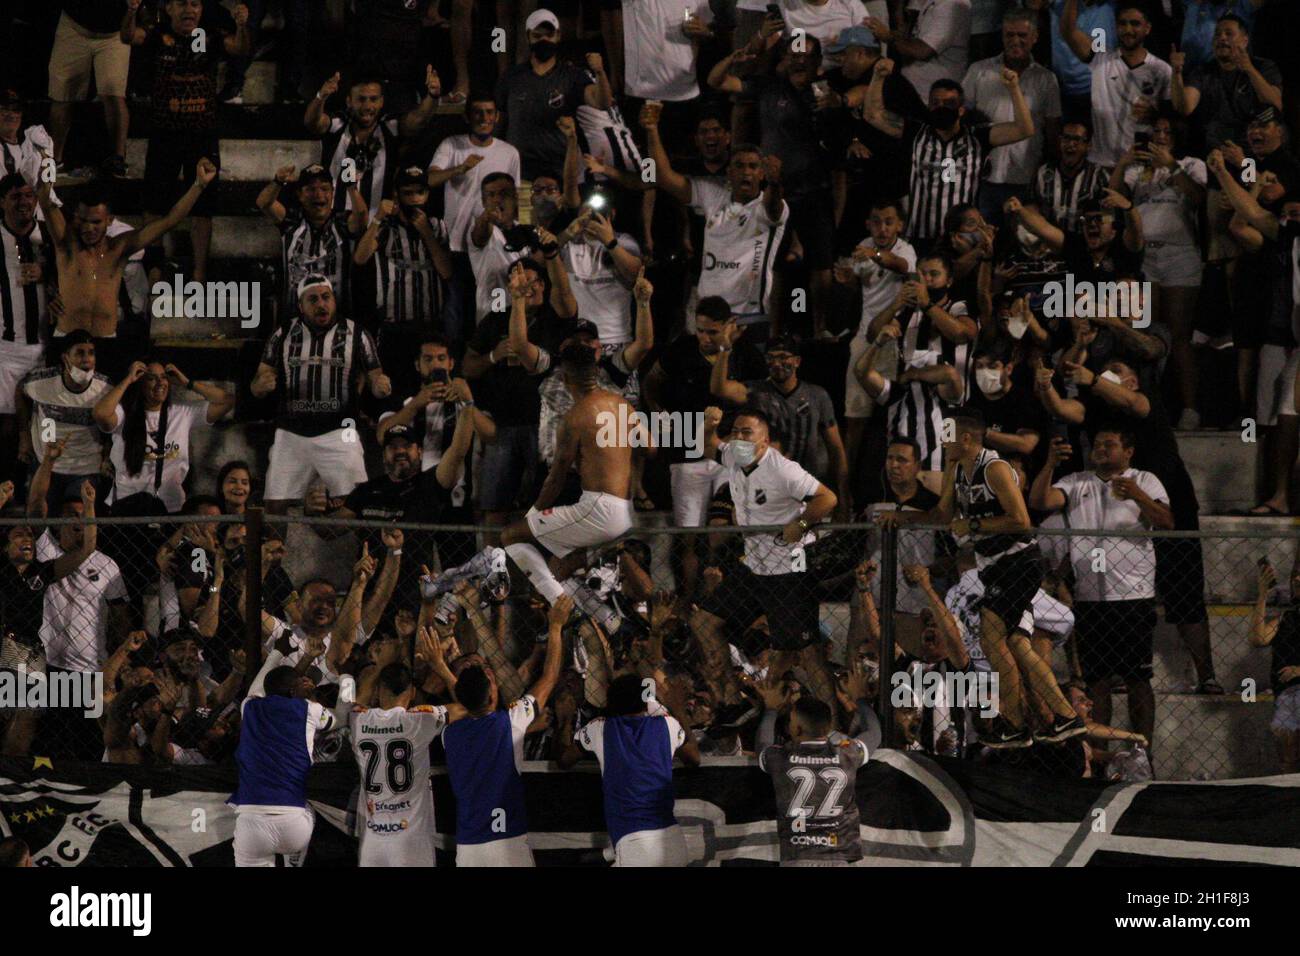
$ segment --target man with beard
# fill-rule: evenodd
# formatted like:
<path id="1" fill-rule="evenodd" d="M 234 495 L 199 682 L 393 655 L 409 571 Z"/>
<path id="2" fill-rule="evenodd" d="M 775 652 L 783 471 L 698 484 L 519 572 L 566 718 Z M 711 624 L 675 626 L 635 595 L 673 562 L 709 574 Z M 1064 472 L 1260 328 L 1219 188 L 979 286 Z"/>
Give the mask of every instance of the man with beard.
<path id="1" fill-rule="evenodd" d="M 1244 20 L 1229 12 L 1218 19 L 1214 30 L 1213 60 L 1193 69 L 1184 77 L 1187 52 L 1174 50 L 1171 55 L 1172 76 L 1170 90 L 1174 108 L 1184 116 L 1198 115 L 1197 128 L 1204 133 L 1203 147 L 1207 149 L 1219 148 L 1232 141 L 1244 138 L 1250 119 L 1265 108 L 1282 109 L 1282 77 L 1277 65 L 1268 60 L 1252 56 L 1249 51 L 1250 37 Z"/>
<path id="2" fill-rule="evenodd" d="M 281 235 L 284 293 L 283 308 L 291 314 L 294 291 L 308 275 L 322 275 L 328 279 L 338 299 L 346 310 L 351 306 L 352 245 L 355 239 L 365 229 L 368 209 L 355 183 L 348 188 L 352 194 L 351 211 L 346 213 L 334 210 L 334 184 L 332 174 L 320 164 L 311 164 L 295 177 L 295 167 L 289 164 L 277 170 L 275 177 L 259 194 L 255 202 L 258 209 L 279 229 Z M 296 179 L 297 206 L 289 210 L 277 199 L 282 188 Z"/>
<path id="3" fill-rule="evenodd" d="M 0 478 L 11 477 L 15 463 L 17 428 L 15 390 L 18 382 L 39 364 L 42 352 L 41 333 L 47 310 L 47 287 L 54 275 L 51 247 L 46 227 L 35 220 L 36 199 L 34 190 L 18 172 L 0 178 L 0 311 L 3 330 L 0 340 L 0 442 L 5 450 L 0 453 Z"/>
<path id="4" fill-rule="evenodd" d="M 607 110 L 614 100 L 600 54 L 590 52 L 586 57 L 587 69 L 557 60 L 560 37 L 559 19 L 547 9 L 536 9 L 525 21 L 530 54 L 528 61 L 512 66 L 499 81 L 495 100 L 501 112 L 501 135 L 520 150 L 523 179 L 529 180 L 540 170 L 562 168 L 566 139 L 555 125 L 560 116 L 573 116 L 578 106 L 584 104 L 598 110 Z"/>
<path id="5" fill-rule="evenodd" d="M 83 329 L 100 340 L 113 338 L 117 332 L 119 297 L 124 269 L 131 256 L 156 242 L 188 215 L 217 174 L 216 166 L 205 157 L 197 161 L 194 183 L 164 217 L 149 222 L 140 228 L 109 237 L 108 228 L 112 216 L 108 194 L 101 186 L 91 186 L 80 194 L 71 225 L 50 198 L 50 183 L 44 182 L 36 195 L 56 251 L 59 296 L 64 306 L 56 325 L 55 336 Z"/>
<path id="6" fill-rule="evenodd" d="M 373 340 L 355 321 L 338 316 L 333 286 L 324 275 L 308 275 L 298 284 L 297 296 L 302 316 L 272 333 L 249 388 L 257 399 L 278 393 L 278 411 L 265 492 L 267 510 L 272 514 L 285 514 L 293 501 L 301 499 L 314 475 L 323 479 L 332 495 L 343 497 L 366 478 L 363 450 L 355 432 L 360 388 L 364 384 L 374 397 L 382 399 L 391 394 L 391 384 L 380 363 Z"/>
<path id="7" fill-rule="evenodd" d="M 436 466 L 428 470 L 420 469 L 421 449 L 414 429 L 405 425 L 387 426 L 382 437 L 384 474 L 357 485 L 340 506 L 327 513 L 332 518 L 389 521 L 396 525 L 415 523 L 433 524 L 447 521 L 445 514 L 454 504 L 454 490 L 463 477 L 464 465 L 473 436 L 473 400 L 462 380 L 447 396 L 458 408 L 452 440 Z M 426 532 L 407 532 L 404 547 L 391 552 L 399 557 L 407 546 L 413 552 L 400 564 L 397 592 L 408 596 L 423 565 L 434 567 L 436 537 Z M 385 554 L 386 550 L 379 528 L 361 532 L 361 538 L 369 554 L 377 558 Z M 325 509 L 324 492 L 318 491 L 308 495 L 304 505 L 304 514 L 322 514 Z M 438 554 L 443 567 L 461 561 L 463 552 L 455 554 Z"/>
<path id="8" fill-rule="evenodd" d="M 1011 99 L 1015 121 L 969 127 L 962 121 L 966 112 L 964 88 L 954 80 L 938 79 L 928 93 L 928 120 L 921 122 L 905 118 L 900 122 L 884 112 L 883 85 L 895 66 L 885 58 L 877 63 L 863 110 L 865 120 L 878 129 L 911 145 L 909 238 L 920 253 L 928 250 L 942 234 L 947 213 L 957 205 L 976 203 L 985 161 L 991 149 L 1019 142 L 1034 136 L 1035 124 L 1015 70 L 1004 67 L 1000 75 Z"/>
<path id="9" fill-rule="evenodd" d="M 429 217 L 424 210 L 430 194 L 423 169 L 416 166 L 405 168 L 396 178 L 397 202 L 382 200 L 365 233 L 359 238 L 353 257 L 353 264 L 362 268 L 373 259 L 374 307 L 380 320 L 378 343 L 382 363 L 395 370 L 408 368 L 406 359 L 424 337 L 435 330 L 442 316 L 445 284 L 452 277 L 452 264 L 447 248 L 447 230 L 444 220 Z"/>
<path id="10" fill-rule="evenodd" d="M 397 172 L 403 137 L 415 136 L 432 117 L 441 89 L 437 74 L 430 65 L 426 70 L 426 97 L 421 105 L 397 119 L 384 115 L 384 85 L 377 79 L 365 76 L 350 83 L 344 114 L 331 116 L 324 112 L 325 101 L 339 89 L 341 75 L 336 72 L 326 81 L 306 108 L 304 124 L 308 131 L 321 137 L 321 162 L 330 172 L 334 186 L 333 206 L 336 212 L 352 211 L 355 204 L 347 184 L 355 182 L 368 210 L 375 210 L 384 196 L 389 195 Z"/>
<path id="11" fill-rule="evenodd" d="M 729 377 L 730 349 L 722 352 L 713 366 L 710 383 L 711 395 L 736 405 L 760 407 L 768 416 L 780 441 L 783 454 L 813 475 L 820 477 L 831 476 L 839 499 L 839 513 L 847 517 L 851 510 L 848 462 L 830 396 L 823 387 L 800 379 L 797 373 L 802 362 L 799 344 L 792 335 L 781 335 L 769 341 L 766 356 L 768 375 L 764 380 L 736 381 Z M 733 334 L 738 336 L 738 327 L 732 326 Z"/>
<path id="12" fill-rule="evenodd" d="M 1147 50 L 1145 44 L 1153 26 L 1143 8 L 1134 3 L 1122 2 L 1116 6 L 1116 20 L 1119 45 L 1117 49 L 1094 50 L 1094 38 L 1077 27 L 1078 0 L 1066 0 L 1060 20 L 1060 33 L 1077 57 L 1091 68 L 1091 113 L 1094 136 L 1089 159 L 1101 166 L 1114 166 L 1134 142 L 1138 126 L 1154 121 L 1160 101 L 1170 98 L 1172 71 L 1170 65 Z"/>
<path id="13" fill-rule="evenodd" d="M 495 434 L 493 421 L 475 405 L 469 385 L 463 378 L 452 378 L 453 362 L 449 343 L 434 335 L 421 343 L 414 365 L 419 384 L 418 390 L 404 401 L 400 410 L 382 413 L 377 426 L 377 438 L 382 446 L 389 430 L 399 426 L 411 429 L 412 439 L 420 449 L 420 469 L 425 472 L 435 469 L 449 452 L 455 440 L 455 431 L 461 411 L 468 408 L 473 418 L 474 432 L 485 440 Z M 445 524 L 474 524 L 470 471 L 463 463 L 447 504 L 440 515 Z M 442 532 L 437 537 L 438 552 L 444 567 L 466 561 L 475 551 L 474 534 L 466 532 Z"/>

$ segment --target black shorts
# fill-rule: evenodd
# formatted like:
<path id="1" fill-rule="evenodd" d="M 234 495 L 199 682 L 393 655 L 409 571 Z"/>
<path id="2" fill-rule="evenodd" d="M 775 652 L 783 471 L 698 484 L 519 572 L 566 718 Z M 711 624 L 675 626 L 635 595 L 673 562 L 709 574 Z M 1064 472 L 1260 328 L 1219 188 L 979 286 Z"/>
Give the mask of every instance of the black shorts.
<path id="1" fill-rule="evenodd" d="M 832 268 L 834 256 L 834 207 L 831 190 L 820 190 L 795 198 L 787 197 L 790 213 L 790 229 L 797 234 L 803 249 L 803 265 L 810 270 L 823 270 Z"/>
<path id="2" fill-rule="evenodd" d="M 1098 602 L 1076 602 L 1073 608 L 1080 665 L 1084 679 L 1090 683 L 1116 676 L 1126 680 L 1150 680 L 1153 672 L 1153 645 L 1156 616 L 1154 601 L 1146 599 L 1128 601 Z"/>
<path id="3" fill-rule="evenodd" d="M 989 610 L 1001 619 L 1008 635 L 1017 627 L 1025 611 L 1031 607 L 1033 597 L 1041 585 L 1042 575 L 1039 552 L 1036 548 L 1031 547 L 999 559 L 979 572 L 979 577 L 984 586 L 984 594 L 980 601 L 980 608 Z"/>
<path id="4" fill-rule="evenodd" d="M 148 140 L 143 178 L 148 212 L 164 215 L 193 183 L 198 160 L 207 157 L 220 169 L 219 140 L 215 132 L 189 133 L 159 133 L 152 135 Z M 216 204 L 216 181 L 203 191 L 189 215 L 208 218 L 212 217 Z"/>
<path id="5" fill-rule="evenodd" d="M 1157 538 L 1154 542 L 1156 560 L 1155 579 L 1156 590 L 1163 605 L 1165 621 L 1172 624 L 1191 624 L 1208 620 L 1204 597 L 1205 585 L 1202 545 L 1200 538 Z"/>
<path id="6" fill-rule="evenodd" d="M 727 625 L 739 634 L 761 616 L 766 615 L 771 647 L 777 650 L 797 650 L 812 644 L 820 639 L 818 604 L 813 592 L 813 581 L 808 573 L 791 573 L 776 575 L 757 575 L 742 564 L 726 571 L 719 587 L 699 604 L 701 609 L 722 619 Z"/>

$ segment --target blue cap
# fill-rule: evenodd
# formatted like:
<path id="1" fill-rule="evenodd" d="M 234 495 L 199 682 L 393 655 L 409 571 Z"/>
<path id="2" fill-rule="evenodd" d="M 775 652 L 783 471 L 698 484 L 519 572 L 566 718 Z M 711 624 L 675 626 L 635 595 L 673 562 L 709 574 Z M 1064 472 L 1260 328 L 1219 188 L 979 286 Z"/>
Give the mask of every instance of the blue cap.
<path id="1" fill-rule="evenodd" d="M 871 49 L 879 49 L 879 42 L 871 31 L 866 26 L 856 25 L 841 30 L 836 40 L 826 46 L 826 52 L 831 53 L 839 53 L 851 46 L 859 46 Z"/>

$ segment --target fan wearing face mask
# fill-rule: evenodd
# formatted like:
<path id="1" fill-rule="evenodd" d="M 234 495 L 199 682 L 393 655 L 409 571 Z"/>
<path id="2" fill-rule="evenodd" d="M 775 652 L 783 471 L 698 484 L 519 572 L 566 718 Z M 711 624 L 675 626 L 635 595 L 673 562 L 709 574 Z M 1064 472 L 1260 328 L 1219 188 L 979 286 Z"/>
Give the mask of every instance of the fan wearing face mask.
<path id="1" fill-rule="evenodd" d="M 550 10 L 536 9 L 525 20 L 529 59 L 510 68 L 498 83 L 496 99 L 500 111 L 499 134 L 519 150 L 524 180 L 531 180 L 540 170 L 557 170 L 563 167 L 566 139 L 555 123 L 563 116 L 572 117 L 581 104 L 603 111 L 609 109 L 613 101 L 611 86 L 599 54 L 586 54 L 586 68 L 559 60 L 561 31 L 558 17 Z"/>
<path id="2" fill-rule="evenodd" d="M 1029 389 L 1013 381 L 1013 373 L 1017 366 L 1011 350 L 1011 343 L 1006 340 L 997 340 L 977 349 L 974 358 L 974 385 L 968 403 L 983 414 L 987 427 L 985 444 L 1003 456 L 1014 454 L 1029 458 L 1035 455 L 1047 428 L 1043 413 Z"/>

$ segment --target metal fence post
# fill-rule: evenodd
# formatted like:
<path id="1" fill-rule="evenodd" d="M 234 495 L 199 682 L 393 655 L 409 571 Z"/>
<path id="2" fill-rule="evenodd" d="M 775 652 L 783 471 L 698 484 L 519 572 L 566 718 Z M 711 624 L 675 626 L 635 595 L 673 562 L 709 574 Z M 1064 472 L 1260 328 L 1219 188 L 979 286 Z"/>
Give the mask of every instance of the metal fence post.
<path id="1" fill-rule="evenodd" d="M 881 723 L 883 747 L 891 747 L 894 723 L 892 706 L 890 701 L 891 687 L 890 676 L 893 672 L 896 651 L 895 638 L 895 613 L 897 594 L 897 561 L 898 527 L 891 522 L 881 526 L 880 593 L 881 597 L 879 611 L 881 635 L 878 699 L 878 715 Z"/>
<path id="2" fill-rule="evenodd" d="M 264 538 L 264 512 L 262 507 L 250 506 L 246 510 L 245 565 L 245 649 L 247 664 L 245 679 L 245 689 L 250 686 L 261 665 L 262 628 L 261 624 L 263 561 L 262 549 Z"/>

